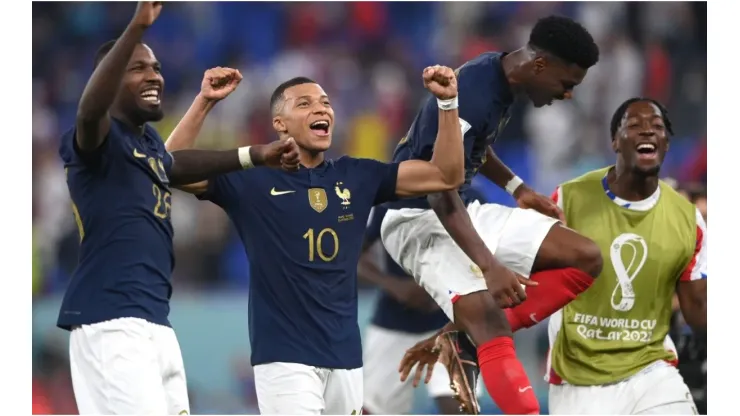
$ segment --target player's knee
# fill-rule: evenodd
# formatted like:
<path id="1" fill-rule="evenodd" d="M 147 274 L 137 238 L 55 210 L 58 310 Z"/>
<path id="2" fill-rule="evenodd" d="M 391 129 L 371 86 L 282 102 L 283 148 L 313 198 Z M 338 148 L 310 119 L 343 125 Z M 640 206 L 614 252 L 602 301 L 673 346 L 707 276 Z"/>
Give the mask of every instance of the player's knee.
<path id="1" fill-rule="evenodd" d="M 577 259 L 577 268 L 595 278 L 598 277 L 602 270 L 603 266 L 603 259 L 601 251 L 597 244 L 591 240 L 584 238 L 584 242 L 576 247 L 577 253 L 576 255 Z"/>
<path id="2" fill-rule="evenodd" d="M 512 337 L 512 332 L 504 313 L 496 304 L 491 295 L 486 291 L 479 291 L 460 297 L 455 303 L 453 307 L 455 322 L 460 328 L 464 330 L 476 345 L 482 345 L 494 338 L 506 336 Z"/>

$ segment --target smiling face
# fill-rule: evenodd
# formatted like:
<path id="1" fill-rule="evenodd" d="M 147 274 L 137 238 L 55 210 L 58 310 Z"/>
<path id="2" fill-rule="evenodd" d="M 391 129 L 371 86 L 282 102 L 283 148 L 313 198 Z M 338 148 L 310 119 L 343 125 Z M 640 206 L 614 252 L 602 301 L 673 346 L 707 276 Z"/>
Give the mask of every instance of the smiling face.
<path id="1" fill-rule="evenodd" d="M 151 121 L 160 121 L 163 117 L 161 103 L 164 86 L 164 80 L 160 72 L 161 68 L 160 64 L 149 47 L 143 44 L 138 44 L 129 62 L 120 88 L 116 98 L 116 107 L 132 121 L 139 125 Z"/>
<path id="2" fill-rule="evenodd" d="M 299 147 L 310 151 L 321 152 L 328 150 L 330 146 L 334 124 L 334 113 L 327 95 L 319 84 L 313 83 L 305 83 L 287 88 L 282 94 L 283 100 L 282 106 L 273 119 L 273 125 L 276 131 L 284 136 L 293 137 Z"/>
<path id="3" fill-rule="evenodd" d="M 612 146 L 618 157 L 618 163 L 633 172 L 646 176 L 656 176 L 659 172 L 666 153 L 669 148 L 669 137 L 661 109 L 650 101 L 638 101 L 630 104 L 627 108 L 612 142 Z"/>

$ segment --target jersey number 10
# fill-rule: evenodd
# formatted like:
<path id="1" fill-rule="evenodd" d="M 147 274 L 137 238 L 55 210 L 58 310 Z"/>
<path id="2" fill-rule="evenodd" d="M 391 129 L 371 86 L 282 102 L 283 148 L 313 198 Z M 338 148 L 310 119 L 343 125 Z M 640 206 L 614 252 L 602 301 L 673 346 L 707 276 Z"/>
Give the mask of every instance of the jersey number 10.
<path id="1" fill-rule="evenodd" d="M 337 233 L 332 228 L 325 228 L 319 232 L 315 237 L 314 228 L 309 228 L 307 232 L 303 236 L 303 238 L 308 240 L 309 257 L 309 261 L 313 262 L 317 253 L 318 257 L 325 262 L 330 262 L 336 258 L 339 250 L 339 241 Z M 334 241 L 334 245 L 333 252 L 328 256 L 322 251 L 322 243 L 323 239 L 326 234 L 330 234 Z"/>

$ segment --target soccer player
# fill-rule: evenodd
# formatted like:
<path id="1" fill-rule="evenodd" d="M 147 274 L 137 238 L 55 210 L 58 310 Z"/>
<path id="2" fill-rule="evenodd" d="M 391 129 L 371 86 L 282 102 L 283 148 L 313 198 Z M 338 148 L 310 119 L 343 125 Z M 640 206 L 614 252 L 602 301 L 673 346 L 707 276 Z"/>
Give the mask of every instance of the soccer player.
<path id="1" fill-rule="evenodd" d="M 372 210 L 358 267 L 358 278 L 381 288 L 371 323 L 365 331 L 363 342 L 364 380 L 364 414 L 409 414 L 413 405 L 413 386 L 411 380 L 400 382 L 398 372 L 398 364 L 406 350 L 421 340 L 426 339 L 449 321 L 447 317 L 425 290 L 421 287 L 383 251 L 383 261 L 379 266 L 373 258 L 375 253 L 371 250 L 380 241 L 380 225 L 387 209 L 379 205 Z M 440 363 L 427 385 L 428 396 L 434 399 L 440 414 L 459 414 L 459 402 L 453 397 L 456 393 L 450 388 L 451 380 L 447 370 Z M 473 384 L 475 376 L 463 380 L 453 380 L 457 389 L 464 389 L 469 396 L 482 393 L 482 386 Z M 453 376 L 463 376 L 453 372 Z"/>
<path id="2" fill-rule="evenodd" d="M 707 309 L 707 226 L 698 208 L 660 179 L 658 175 L 673 133 L 666 109 L 657 101 L 646 98 L 632 98 L 617 108 L 611 122 L 612 147 L 616 154 L 616 165 L 588 173 L 558 187 L 552 197 L 563 210 L 569 226 L 596 241 L 607 264 L 593 286 L 551 317 L 549 324 L 550 343 L 549 372 L 546 377 L 550 384 L 549 406 L 551 414 L 698 414 L 688 388 L 675 367 L 677 359 L 675 346 L 668 336 L 671 319 L 673 294 L 677 292 L 683 317 L 696 334 L 706 337 Z"/>
<path id="3" fill-rule="evenodd" d="M 96 67 L 80 99 L 75 126 L 62 136 L 59 153 L 64 162 L 73 211 L 81 241 L 79 261 L 63 300 L 57 323 L 60 328 L 70 331 L 70 364 L 75 397 L 80 414 L 185 414 L 190 411 L 183 363 L 178 342 L 168 319 L 172 287 L 170 278 L 174 265 L 172 238 L 170 186 L 202 180 L 212 175 L 242 169 L 244 160 L 278 166 L 289 148 L 279 143 L 257 148 L 222 151 L 187 150 L 168 154 L 158 133 L 146 123 L 162 119 L 161 103 L 164 84 L 159 65 L 151 50 L 141 42 L 142 35 L 159 15 L 162 5 L 156 2 L 140 2 L 131 22 L 118 40 L 104 45 L 96 58 Z M 207 102 L 209 106 L 228 95 L 237 86 L 240 76 L 236 70 L 214 75 L 196 102 Z"/>
<path id="4" fill-rule="evenodd" d="M 187 190 L 222 207 L 235 225 L 250 258 L 249 323 L 256 388 L 261 414 L 359 414 L 363 405 L 362 348 L 357 313 L 357 268 L 368 218 L 372 206 L 400 197 L 409 197 L 458 188 L 463 181 L 464 167 L 462 136 L 458 119 L 456 78 L 450 68 L 435 66 L 423 70 L 424 84 L 436 97 L 439 124 L 434 157 L 429 161 L 411 161 L 387 164 L 373 160 L 344 157 L 334 160 L 325 160 L 324 153 L 331 144 L 335 115 L 328 96 L 318 84 L 304 77 L 291 79 L 278 86 L 271 97 L 272 123 L 281 141 L 294 139 L 300 150 L 300 167 L 296 173 L 258 168 L 231 174 L 215 176 L 204 182 L 191 186 Z M 172 149 L 192 147 L 193 141 L 172 142 Z"/>
<path id="5" fill-rule="evenodd" d="M 394 260 L 406 270 L 428 291 L 450 319 L 467 334 L 476 346 L 481 376 L 490 395 L 505 414 L 539 413 L 538 402 L 523 367 L 516 357 L 511 332 L 534 324 L 555 312 L 589 287 L 602 268 L 601 252 L 594 242 L 559 224 L 557 219 L 542 215 L 539 211 L 557 218 L 562 213 L 550 199 L 531 190 L 497 158 L 490 147 L 508 121 L 510 108 L 516 95 L 527 96 L 537 108 L 572 96 L 573 90 L 585 77 L 588 69 L 598 61 L 598 49 L 591 36 L 581 25 L 567 18 L 551 16 L 539 20 L 532 30 L 527 45 L 510 53 L 485 53 L 463 65 L 458 71 L 460 98 L 460 121 L 465 140 L 466 182 L 459 190 L 391 203 L 382 225 L 381 234 L 384 245 Z M 394 161 L 428 159 L 432 155 L 437 121 L 433 101 L 429 101 L 419 111 L 408 133 L 395 150 Z M 515 197 L 519 208 L 469 202 L 466 195 L 471 179 L 478 171 Z M 505 315 L 501 307 L 516 306 Z M 530 285 L 525 295 L 524 284 Z"/>

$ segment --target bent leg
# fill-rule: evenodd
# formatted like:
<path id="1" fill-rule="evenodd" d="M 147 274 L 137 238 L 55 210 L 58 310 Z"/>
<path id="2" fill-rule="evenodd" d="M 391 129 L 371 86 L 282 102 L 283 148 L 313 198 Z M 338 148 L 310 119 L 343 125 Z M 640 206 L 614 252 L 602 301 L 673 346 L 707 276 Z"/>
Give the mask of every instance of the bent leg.
<path id="1" fill-rule="evenodd" d="M 532 210 L 515 209 L 506 225 L 501 237 L 496 257 L 513 270 L 536 281 L 539 285 L 526 288 L 527 300 L 515 307 L 506 310 L 507 318 L 513 331 L 532 326 L 551 315 L 566 305 L 590 287 L 594 279 L 601 271 L 603 261 L 599 247 L 589 239 Z"/>

